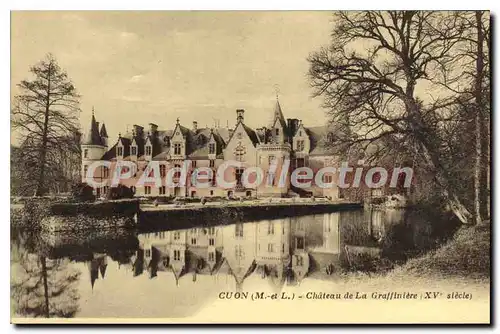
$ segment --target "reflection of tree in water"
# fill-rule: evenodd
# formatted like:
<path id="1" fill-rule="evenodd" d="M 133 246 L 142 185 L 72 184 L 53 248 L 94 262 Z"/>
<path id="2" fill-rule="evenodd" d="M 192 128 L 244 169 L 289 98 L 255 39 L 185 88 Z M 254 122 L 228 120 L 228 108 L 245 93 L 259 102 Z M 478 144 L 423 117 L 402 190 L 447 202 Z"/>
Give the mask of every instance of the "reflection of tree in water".
<path id="1" fill-rule="evenodd" d="M 29 317 L 73 317 L 78 310 L 78 305 L 79 295 L 76 286 L 80 276 L 80 272 L 71 267 L 68 259 L 59 259 L 53 260 L 49 259 L 44 256 L 39 256 L 28 252 L 22 248 L 14 247 L 12 253 L 12 260 L 11 297 L 13 304 L 14 314 Z"/>
<path id="2" fill-rule="evenodd" d="M 411 257 L 417 256 L 437 247 L 451 237 L 458 227 L 458 222 L 453 217 L 437 212 L 431 208 L 416 208 L 405 211 L 404 216 L 399 224 L 389 224 L 382 243 L 383 256 L 393 261 L 399 262 L 403 262 L 407 260 Z"/>

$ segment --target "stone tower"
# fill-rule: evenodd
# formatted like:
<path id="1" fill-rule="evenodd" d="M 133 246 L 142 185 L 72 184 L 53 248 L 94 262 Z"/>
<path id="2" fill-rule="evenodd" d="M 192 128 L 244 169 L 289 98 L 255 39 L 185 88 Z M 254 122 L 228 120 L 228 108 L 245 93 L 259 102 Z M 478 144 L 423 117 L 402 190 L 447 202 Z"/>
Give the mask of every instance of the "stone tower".
<path id="1" fill-rule="evenodd" d="M 100 160 L 106 151 L 107 149 L 107 135 L 104 123 L 101 129 L 101 133 L 105 135 L 105 140 L 101 135 L 99 131 L 99 127 L 98 123 L 95 118 L 94 112 L 93 111 L 92 116 L 90 129 L 84 137 L 81 145 L 82 157 L 82 168 L 81 172 L 82 178 L 82 182 L 85 182 L 85 178 L 87 171 L 89 165 L 96 161 Z"/>

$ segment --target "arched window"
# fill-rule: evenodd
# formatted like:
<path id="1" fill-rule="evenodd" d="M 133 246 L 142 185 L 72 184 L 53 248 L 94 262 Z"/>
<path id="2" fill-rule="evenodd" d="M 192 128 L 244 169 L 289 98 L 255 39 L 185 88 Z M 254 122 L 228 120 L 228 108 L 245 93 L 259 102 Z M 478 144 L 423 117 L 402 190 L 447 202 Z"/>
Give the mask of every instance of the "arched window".
<path id="1" fill-rule="evenodd" d="M 332 133 L 328 133 L 327 136 L 327 140 L 329 143 L 333 143 L 335 140 L 335 135 Z"/>

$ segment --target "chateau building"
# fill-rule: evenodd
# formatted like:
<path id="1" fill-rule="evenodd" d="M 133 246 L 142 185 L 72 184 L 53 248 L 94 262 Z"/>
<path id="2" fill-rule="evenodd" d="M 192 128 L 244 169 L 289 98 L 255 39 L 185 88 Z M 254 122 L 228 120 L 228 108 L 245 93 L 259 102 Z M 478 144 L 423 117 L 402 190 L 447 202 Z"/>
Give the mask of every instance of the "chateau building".
<path id="1" fill-rule="evenodd" d="M 285 119 L 279 100 L 277 99 L 268 124 L 256 129 L 251 128 L 245 124 L 245 111 L 241 109 L 236 110 L 236 124 L 234 128 L 212 127 L 199 127 L 195 120 L 190 128 L 182 125 L 179 118 L 171 130 L 159 129 L 156 124 L 150 123 L 147 129 L 139 125 L 134 125 L 132 131 L 119 136 L 115 142 L 109 142 L 105 125 L 100 126 L 93 113 L 90 129 L 82 142 L 82 181 L 85 182 L 88 168 L 95 161 L 103 160 L 115 163 L 122 160 L 134 163 L 133 177 L 120 182 L 131 188 L 137 196 L 209 197 L 213 196 L 262 197 L 285 197 L 295 195 L 313 195 L 319 197 L 339 198 L 337 187 L 323 188 L 316 185 L 313 178 L 311 187 L 303 188 L 294 187 L 290 181 L 290 175 L 297 168 L 308 167 L 315 171 L 327 166 L 336 166 L 339 160 L 333 153 L 332 145 L 328 145 L 332 140 L 333 133 L 329 133 L 328 126 L 308 127 L 299 119 Z M 186 159 L 191 162 L 187 177 L 187 182 L 182 186 L 168 186 L 165 177 L 170 169 L 182 167 Z M 153 183 L 146 183 L 140 187 L 136 185 L 150 161 L 159 161 L 162 185 L 158 186 Z M 106 185 L 95 189 L 96 195 L 101 196 L 108 191 L 112 174 L 108 168 L 103 167 L 95 170 L 93 177 L 98 182 L 108 181 Z M 213 170 L 208 187 L 198 187 L 191 182 L 193 173 L 202 166 Z M 217 183 L 216 177 L 219 166 L 229 161 L 238 161 L 242 166 L 231 166 L 225 169 L 224 180 L 229 183 L 234 182 L 236 187 L 227 188 Z M 249 173 L 248 179 L 251 184 L 245 185 L 242 181 L 246 168 L 259 167 L 264 173 L 265 179 L 258 183 L 256 174 Z M 325 173 L 322 180 L 326 183 L 336 183 L 334 174 Z M 174 173 L 174 182 L 180 177 L 179 173 Z M 285 176 L 280 184 L 280 176 Z"/>

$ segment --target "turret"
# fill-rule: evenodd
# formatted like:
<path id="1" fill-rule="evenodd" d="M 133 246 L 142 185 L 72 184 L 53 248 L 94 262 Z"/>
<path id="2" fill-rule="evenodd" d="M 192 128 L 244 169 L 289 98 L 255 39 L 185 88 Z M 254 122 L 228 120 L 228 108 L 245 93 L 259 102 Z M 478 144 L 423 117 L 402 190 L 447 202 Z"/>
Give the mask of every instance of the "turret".
<path id="1" fill-rule="evenodd" d="M 106 151 L 106 141 L 104 141 L 99 132 L 99 127 L 98 123 L 95 118 L 94 111 L 92 113 L 91 123 L 90 127 L 81 144 L 82 158 L 82 168 L 81 172 L 83 182 L 86 175 L 87 167 L 95 161 L 100 160 Z M 106 131 L 104 125 L 104 133 Z M 102 127 L 101 130 L 102 133 Z"/>
<path id="2" fill-rule="evenodd" d="M 277 97 L 274 110 L 272 116 L 270 124 L 270 129 L 272 129 L 272 141 L 275 143 L 285 143 L 288 138 L 288 131 L 287 124 L 283 115 L 280 104 Z"/>

